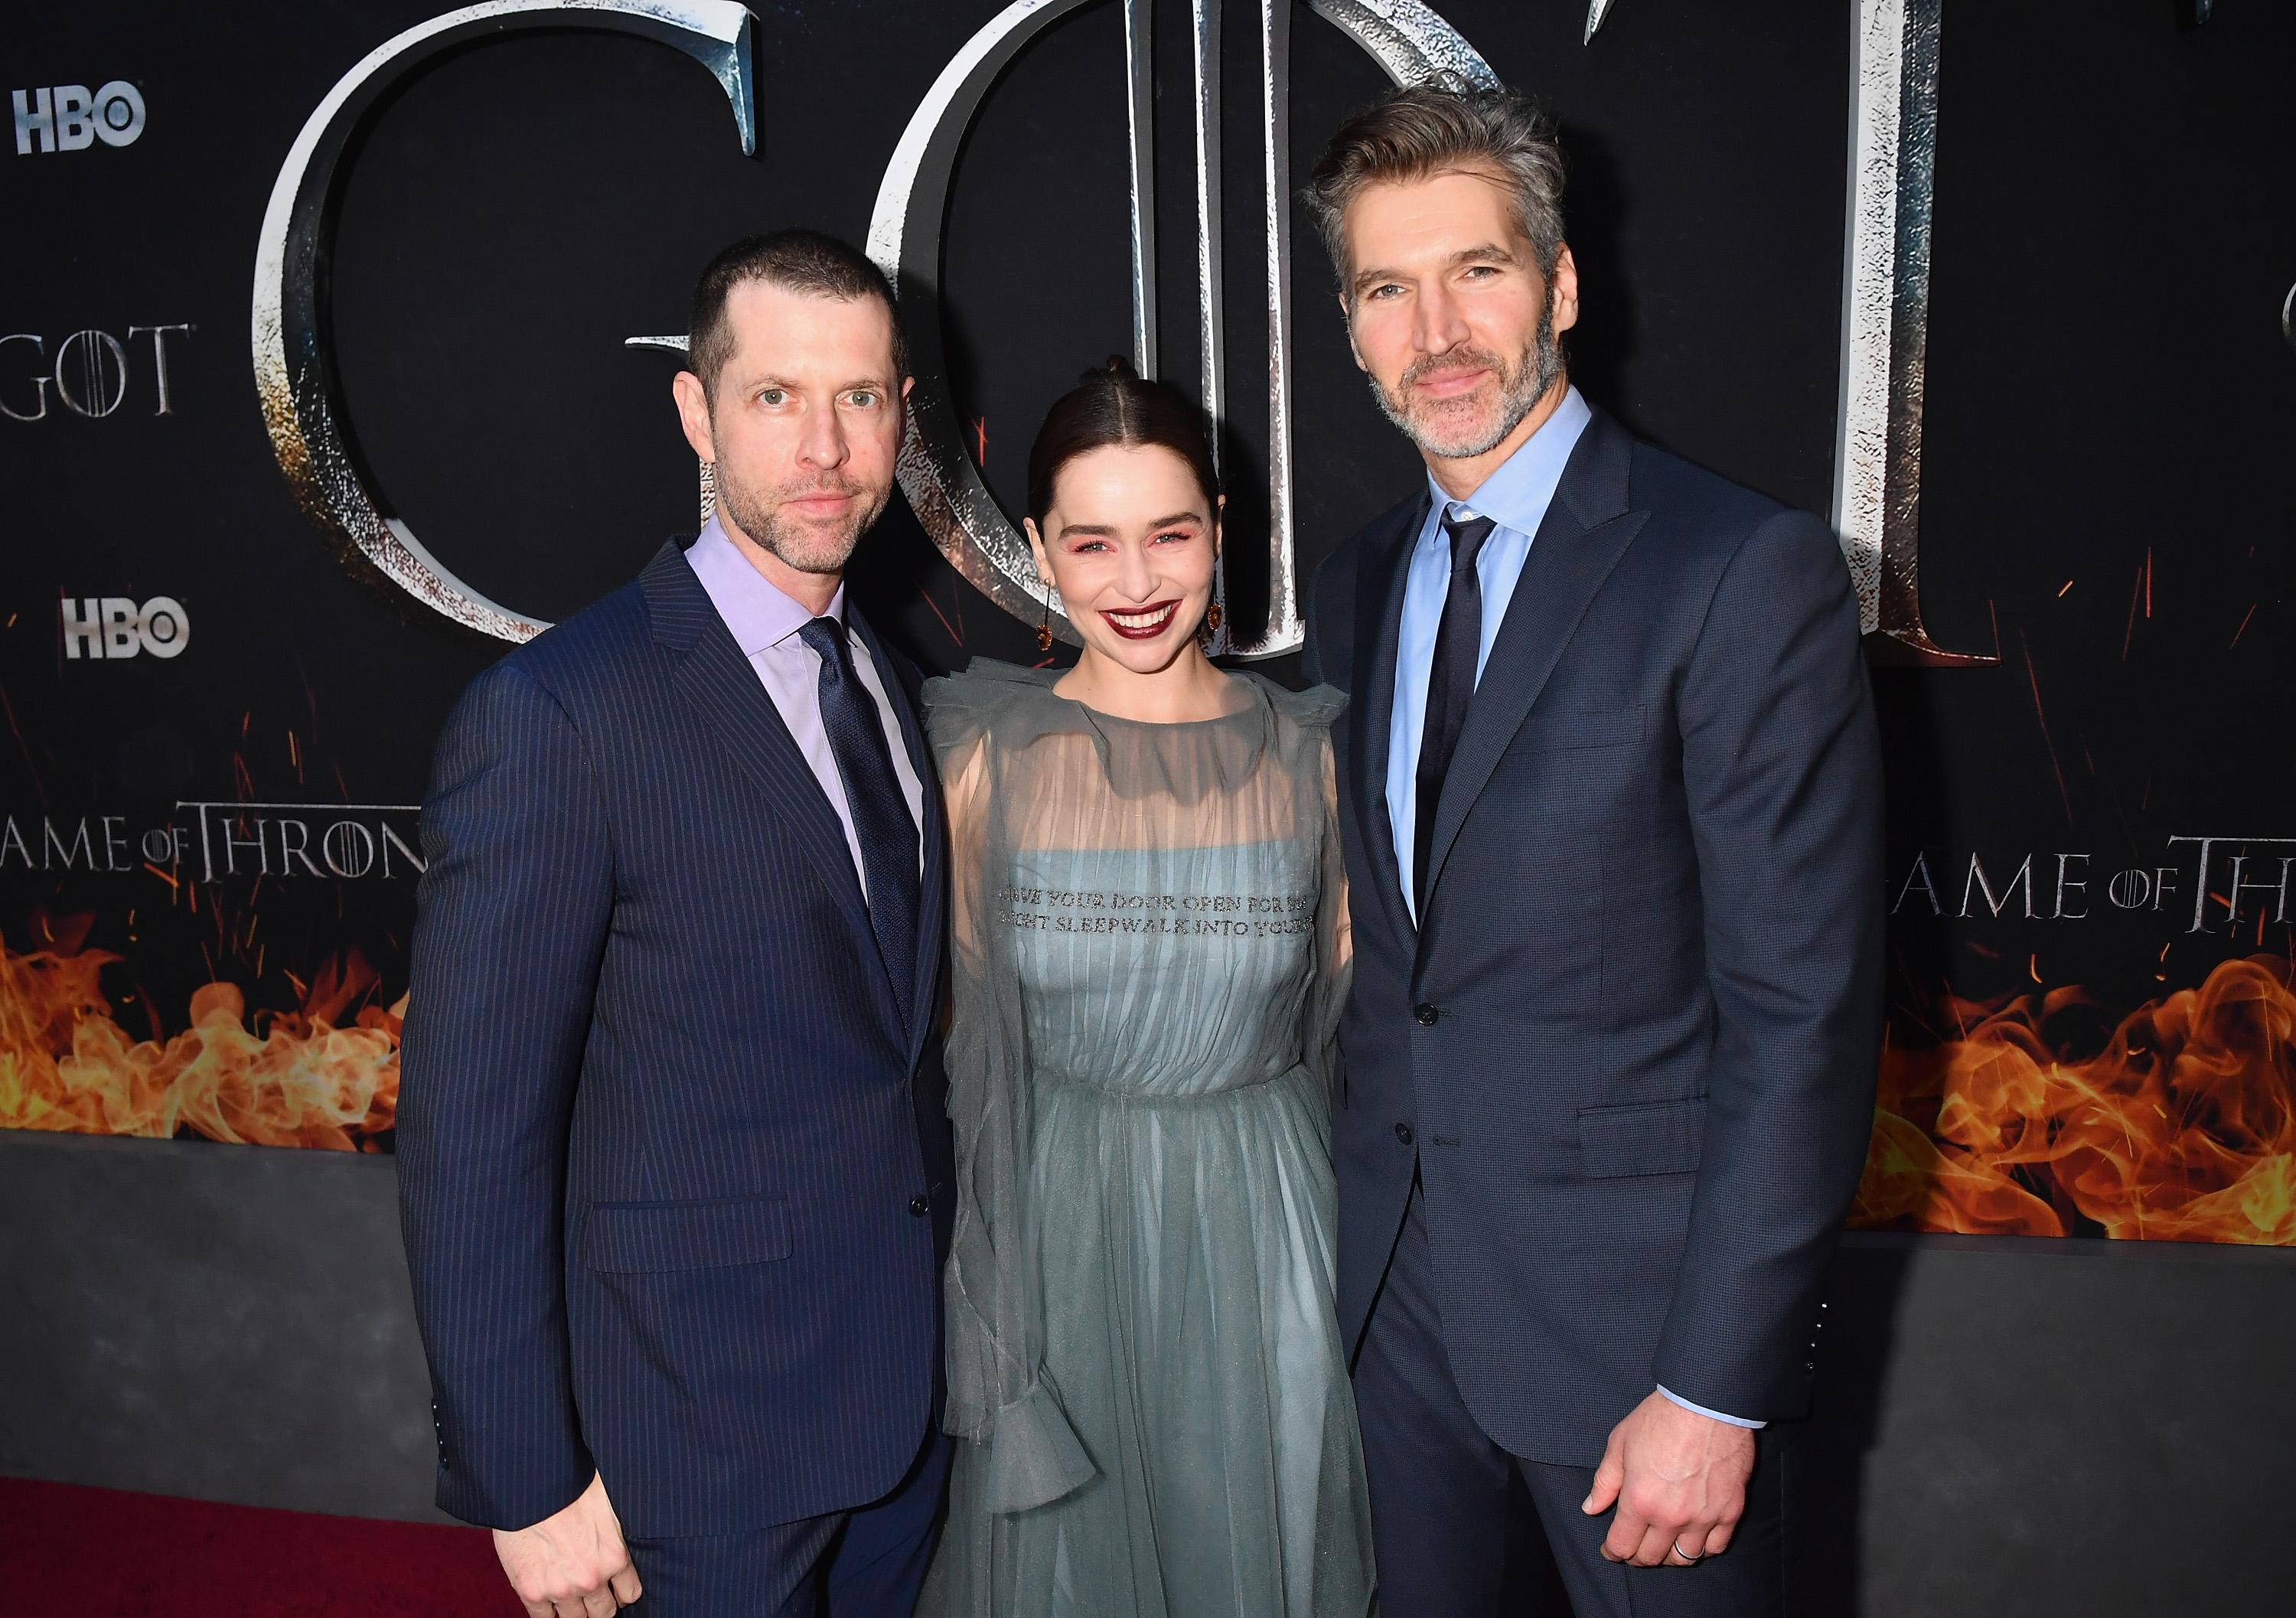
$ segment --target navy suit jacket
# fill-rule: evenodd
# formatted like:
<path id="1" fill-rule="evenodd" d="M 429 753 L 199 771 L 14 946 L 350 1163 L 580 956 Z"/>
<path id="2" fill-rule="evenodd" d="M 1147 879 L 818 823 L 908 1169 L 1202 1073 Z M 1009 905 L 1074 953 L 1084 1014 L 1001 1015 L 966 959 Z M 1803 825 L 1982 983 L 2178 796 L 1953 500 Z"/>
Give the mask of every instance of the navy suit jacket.
<path id="1" fill-rule="evenodd" d="M 1324 563 L 1311 588 L 1307 673 L 1353 694 L 1335 742 L 1356 959 L 1333 1132 L 1340 1189 L 1340 1306 L 1349 1341 L 1358 1343 L 1420 1167 L 1451 1367 L 1471 1412 L 1496 1442 L 1527 1459 L 1593 1466 L 1616 1423 L 1660 1384 L 1702 1406 L 1752 1419 L 1790 1418 L 1804 1410 L 1823 1273 L 1859 1175 L 1871 1124 L 1881 1008 L 1882 899 L 1880 754 L 1849 576 L 1825 525 L 1638 442 L 1598 411 L 1571 456 L 1473 695 L 1434 820 L 1431 891 L 1417 929 L 1402 898 L 1385 793 L 1406 559 L 1428 510 L 1424 492 L 1372 522 Z"/>
<path id="2" fill-rule="evenodd" d="M 914 1459 L 933 1420 L 939 1353 L 938 1242 L 954 1187 L 937 1032 L 945 909 L 945 840 L 928 750 L 908 701 L 893 692 L 912 765 L 927 785 L 914 1028 L 904 1028 L 840 825 L 763 686 L 674 544 L 627 587 L 518 650 L 472 683 L 443 731 L 421 824 L 428 866 L 421 883 L 397 1135 L 404 1232 L 434 1390 L 441 1508 L 480 1524 L 521 1528 L 567 1506 L 599 1471 L 627 1534 L 648 1537 L 738 1532 L 855 1507 L 890 1491 Z M 880 666 L 915 684 L 849 605 L 849 621 Z M 929 1195 L 941 1218 L 912 1212 Z"/>

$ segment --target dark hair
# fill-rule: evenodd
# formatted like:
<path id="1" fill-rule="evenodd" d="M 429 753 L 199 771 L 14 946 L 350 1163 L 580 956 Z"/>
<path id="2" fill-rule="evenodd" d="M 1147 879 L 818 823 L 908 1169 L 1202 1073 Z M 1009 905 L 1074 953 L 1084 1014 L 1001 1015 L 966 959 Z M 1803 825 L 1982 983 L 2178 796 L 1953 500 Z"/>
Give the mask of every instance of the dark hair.
<path id="1" fill-rule="evenodd" d="M 1532 244 L 1541 274 L 1551 279 L 1564 241 L 1562 202 L 1566 166 L 1554 121 L 1523 94 L 1505 88 L 1461 91 L 1430 84 L 1392 89 L 1337 131 L 1314 168 L 1304 196 L 1337 273 L 1349 293 L 1343 222 L 1346 207 L 1368 184 L 1416 181 L 1465 168 L 1487 168 L 1504 177 L 1511 191 L 1516 226 Z"/>
<path id="2" fill-rule="evenodd" d="M 1052 505 L 1056 476 L 1070 461 L 1103 447 L 1161 447 L 1186 463 L 1214 515 L 1218 508 L 1218 480 L 1210 447 L 1195 410 L 1168 387 L 1142 379 L 1127 358 L 1112 355 L 1103 368 L 1084 372 L 1078 385 L 1053 404 L 1032 444 L 1028 462 L 1027 514 L 1040 524 Z"/>
<path id="3" fill-rule="evenodd" d="M 717 379 L 736 346 L 726 313 L 728 297 L 736 285 L 762 281 L 790 292 L 849 302 L 873 298 L 884 304 L 891 326 L 895 380 L 907 374 L 907 357 L 893 291 L 881 269 L 859 251 L 835 237 L 811 229 L 793 228 L 740 239 L 721 251 L 704 270 L 693 293 L 688 339 L 688 367 L 701 381 L 713 405 Z"/>

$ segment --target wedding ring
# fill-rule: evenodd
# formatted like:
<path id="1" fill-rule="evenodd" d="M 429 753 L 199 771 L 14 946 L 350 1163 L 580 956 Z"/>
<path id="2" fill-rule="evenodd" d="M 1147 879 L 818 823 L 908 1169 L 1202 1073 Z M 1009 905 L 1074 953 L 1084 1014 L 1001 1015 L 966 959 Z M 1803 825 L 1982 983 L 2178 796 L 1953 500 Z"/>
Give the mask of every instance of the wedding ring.
<path id="1" fill-rule="evenodd" d="M 1705 1554 L 1702 1550 L 1699 1555 L 1695 1556 L 1682 1551 L 1677 1540 L 1671 1545 L 1675 1554 L 1688 1563 L 1694 1563 L 1703 1559 Z"/>

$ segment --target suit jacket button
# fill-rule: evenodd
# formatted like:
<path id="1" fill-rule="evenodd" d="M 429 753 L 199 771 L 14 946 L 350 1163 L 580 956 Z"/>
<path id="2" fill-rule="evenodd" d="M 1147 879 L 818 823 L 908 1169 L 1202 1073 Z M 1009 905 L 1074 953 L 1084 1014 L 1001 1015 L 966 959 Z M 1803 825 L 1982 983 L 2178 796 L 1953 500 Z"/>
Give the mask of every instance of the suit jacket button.
<path id="1" fill-rule="evenodd" d="M 1423 1026 L 1434 1026 L 1439 1018 L 1439 1009 L 1431 1003 L 1420 1003 L 1414 1009 L 1414 1016 L 1417 1023 Z"/>
<path id="2" fill-rule="evenodd" d="M 1413 1145 L 1414 1138 L 1412 1129 L 1406 1122 L 1398 1121 L 1394 1126 L 1394 1132 L 1399 1143 L 1406 1146 Z"/>
<path id="3" fill-rule="evenodd" d="M 911 1198 L 907 1205 L 909 1213 L 913 1216 L 922 1217 L 929 1213 L 931 1206 L 929 1199 L 926 1195 L 920 1195 Z"/>

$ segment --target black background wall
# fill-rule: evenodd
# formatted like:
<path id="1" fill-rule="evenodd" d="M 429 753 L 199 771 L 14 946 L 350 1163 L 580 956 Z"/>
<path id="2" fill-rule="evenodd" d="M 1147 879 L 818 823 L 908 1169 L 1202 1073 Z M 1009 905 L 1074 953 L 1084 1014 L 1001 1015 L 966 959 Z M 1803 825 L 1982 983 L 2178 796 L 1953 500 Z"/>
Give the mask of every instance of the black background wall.
<path id="1" fill-rule="evenodd" d="M 2296 260 L 2284 67 L 2296 54 L 2296 9 L 2218 0 L 2205 28 L 2169 0 L 1945 5 L 1922 517 L 1923 604 L 1939 641 L 2001 660 L 1975 669 L 1876 669 L 1890 744 L 1894 1052 L 1966 1075 L 1975 1023 L 2030 994 L 2034 1071 L 2095 1075 L 2134 1015 L 2243 957 L 2296 959 L 2271 893 L 2226 891 L 2229 858 L 2269 883 L 2296 828 L 2276 708 L 2287 687 L 2296 363 L 2280 324 Z M 308 112 L 365 52 L 445 8 L 436 0 L 325 5 L 82 4 L 10 20 L 0 88 L 132 82 L 150 111 L 134 144 L 0 156 L 12 248 L 0 266 L 0 917 L 14 1067 L 0 1068 L 0 1117 L 53 1127 L 29 1100 L 97 1023 L 177 1050 L 219 981 L 243 996 L 241 1053 L 325 1047 L 373 1084 L 387 1078 L 413 887 L 406 863 L 346 880 L 254 866 L 205 882 L 201 801 L 366 804 L 411 841 L 431 740 L 455 694 L 502 650 L 349 575 L 290 496 L 255 398 L 246 327 L 257 231 L 278 168 Z M 440 558 L 496 599 L 554 619 L 613 587 L 693 515 L 695 471 L 668 404 L 672 361 L 622 340 L 680 330 L 695 268 L 733 234 L 796 221 L 863 238 L 881 172 L 917 98 L 996 4 L 758 0 L 757 157 L 739 153 L 724 93 L 693 60 L 641 39 L 559 31 L 466 48 L 406 80 L 362 129 L 338 204 L 328 321 L 360 456 L 392 507 Z M 2257 1571 L 2296 1407 L 2278 1360 L 2296 1306 L 2286 1252 L 2094 1239 L 2135 1227 L 2062 1159 L 1996 1170 L 2011 1213 L 1986 1226 L 1948 1199 L 1879 1222 L 2074 1232 L 2049 1241 L 1853 1234 L 1838 1268 L 1801 1562 L 1821 1613 L 2269 1611 L 2286 1581 Z M 338 1154 L 0 1131 L 0 1471 L 352 1513 L 423 1515 L 430 1476 L 425 1397 L 391 1211 L 388 1103 L 358 1091 Z M 1571 354 L 1579 385 L 1641 434 L 1800 506 L 1825 511 L 1833 479 L 1853 1 L 1620 0 L 1590 46 L 1578 0 L 1447 0 L 1438 7 L 1500 72 L 1557 110 L 1574 162 L 1570 225 L 1587 305 Z M 1055 25 L 1011 68 L 972 127 L 957 172 L 939 271 L 955 406 L 1009 510 L 1036 418 L 1080 367 L 1128 347 L 1120 23 L 1107 2 Z M 2201 1232 L 2259 1243 L 2294 1238 L 2289 1009 L 2265 993 L 2218 1031 L 2237 1093 L 2174 1090 L 2181 1166 L 2142 1192 L 2166 1205 L 2249 1173 Z M 1312 235 L 1295 216 L 1301 573 L 1419 474 L 1353 372 Z M 955 577 L 898 499 L 854 571 L 865 608 L 929 667 L 1037 655 L 1030 635 Z M 1252 10 L 1232 5 L 1228 39 L 1230 464 L 1242 538 L 1267 447 L 1253 410 L 1266 334 L 1256 258 Z M 1193 389 L 1182 9 L 1167 0 L 1158 44 L 1164 353 L 1175 385 Z M 1302 7 L 1294 24 L 1292 162 L 1383 82 L 1367 57 Z M 192 636 L 180 657 L 68 658 L 62 601 L 179 600 Z M 2030 858 L 2039 902 L 1962 916 L 1972 854 L 2000 881 Z M 2112 876 L 2175 871 L 2167 904 L 2108 899 Z M 119 407 L 84 415 L 112 383 L 81 332 L 120 339 Z M 2087 903 L 2051 903 L 2060 854 L 2087 860 Z M 215 1134 L 201 1119 L 146 1109 L 139 1129 Z M 2202 869 L 2173 838 L 2238 834 Z M 1907 1127 L 1947 1154 L 1934 1100 Z M 324 1046 L 365 1012 L 367 1046 Z"/>

